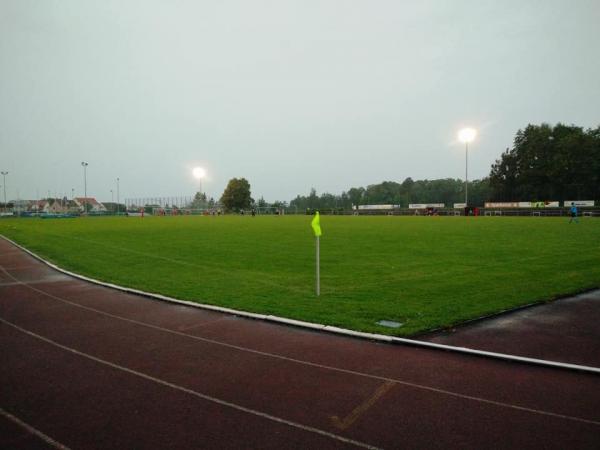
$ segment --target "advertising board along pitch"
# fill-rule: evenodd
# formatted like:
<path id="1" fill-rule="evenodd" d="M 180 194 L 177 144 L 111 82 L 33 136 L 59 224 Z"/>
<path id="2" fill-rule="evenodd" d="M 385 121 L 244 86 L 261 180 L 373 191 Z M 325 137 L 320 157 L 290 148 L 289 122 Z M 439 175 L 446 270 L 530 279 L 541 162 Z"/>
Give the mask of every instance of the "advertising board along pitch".
<path id="1" fill-rule="evenodd" d="M 429 203 L 425 204 L 409 204 L 409 209 L 418 209 L 437 208 L 444 208 L 446 204 L 442 203 Z"/>
<path id="2" fill-rule="evenodd" d="M 399 208 L 399 205 L 385 204 L 378 204 L 376 205 L 359 205 L 358 208 L 360 210 L 388 210 L 396 208 Z"/>

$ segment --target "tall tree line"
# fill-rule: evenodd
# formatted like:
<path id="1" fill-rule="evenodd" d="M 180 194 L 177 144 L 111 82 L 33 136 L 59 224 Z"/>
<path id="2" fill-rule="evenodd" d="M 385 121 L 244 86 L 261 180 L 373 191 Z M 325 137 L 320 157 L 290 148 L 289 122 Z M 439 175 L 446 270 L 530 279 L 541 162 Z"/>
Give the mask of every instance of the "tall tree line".
<path id="1" fill-rule="evenodd" d="M 555 127 L 548 124 L 529 125 L 524 129 L 517 132 L 514 141 L 513 147 L 505 151 L 492 167 L 489 179 L 493 200 L 508 201 L 600 200 L 600 127 L 586 130 L 574 125 L 567 126 L 559 123 Z"/>
<path id="2" fill-rule="evenodd" d="M 454 203 L 465 202 L 464 181 L 457 179 L 419 180 L 415 181 L 408 177 L 401 183 L 390 181 L 385 181 L 379 184 L 370 185 L 366 187 L 354 187 L 338 196 L 328 193 L 318 195 L 313 188 L 308 196 L 298 196 L 290 202 L 290 208 L 295 208 L 299 210 L 312 209 L 350 209 L 354 205 L 381 204 L 391 204 L 406 208 L 411 203 L 443 203 L 450 206 Z M 488 179 L 469 181 L 469 203 L 473 205 L 482 205 L 490 196 L 490 189 Z"/>

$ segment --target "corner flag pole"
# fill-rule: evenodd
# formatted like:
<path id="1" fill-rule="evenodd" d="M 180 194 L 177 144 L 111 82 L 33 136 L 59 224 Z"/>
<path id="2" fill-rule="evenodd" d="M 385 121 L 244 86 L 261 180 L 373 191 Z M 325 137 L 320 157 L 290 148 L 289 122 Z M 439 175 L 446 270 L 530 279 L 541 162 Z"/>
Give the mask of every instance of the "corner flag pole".
<path id="1" fill-rule="evenodd" d="M 316 236 L 316 296 L 320 296 L 320 240 L 319 236 Z"/>
<path id="2" fill-rule="evenodd" d="M 317 211 L 311 223 L 316 239 L 316 296 L 320 296 L 320 237 L 322 233 L 320 225 L 320 216 L 318 211 Z"/>

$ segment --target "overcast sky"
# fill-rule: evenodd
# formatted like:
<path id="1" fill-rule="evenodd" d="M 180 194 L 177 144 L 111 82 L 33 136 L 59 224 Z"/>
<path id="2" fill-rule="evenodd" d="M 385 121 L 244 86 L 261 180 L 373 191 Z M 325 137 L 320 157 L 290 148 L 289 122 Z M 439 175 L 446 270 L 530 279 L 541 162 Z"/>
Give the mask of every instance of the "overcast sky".
<path id="1" fill-rule="evenodd" d="M 109 201 L 119 176 L 121 197 L 192 195 L 197 188 L 190 169 L 199 164 L 209 172 L 202 185 L 210 196 L 219 197 L 230 177 L 248 178 L 254 199 L 289 200 L 315 186 L 318 192 L 338 193 L 351 187 L 405 179 L 464 178 L 464 146 L 455 139 L 458 128 L 469 124 L 480 132 L 469 153 L 469 178 L 486 177 L 493 162 L 512 142 L 515 132 L 529 123 L 560 122 L 594 128 L 600 124 L 600 4 L 599 0 L 529 1 L 272 0 L 164 1 L 0 0 L 0 169 L 7 171 L 7 198 L 29 198 L 57 193 L 83 195 L 82 161 L 88 161 L 88 195 Z"/>

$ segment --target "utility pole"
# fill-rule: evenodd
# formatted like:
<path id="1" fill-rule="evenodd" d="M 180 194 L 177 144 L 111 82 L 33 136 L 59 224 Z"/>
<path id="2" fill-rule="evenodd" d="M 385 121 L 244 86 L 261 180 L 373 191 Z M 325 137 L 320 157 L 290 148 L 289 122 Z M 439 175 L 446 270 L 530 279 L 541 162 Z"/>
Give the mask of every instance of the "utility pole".
<path id="1" fill-rule="evenodd" d="M 4 200 L 4 212 L 8 211 L 7 210 L 6 188 L 6 183 L 5 179 L 6 175 L 10 172 L 6 171 L 2 171 L 1 173 L 3 177 L 3 182 Z"/>
<path id="2" fill-rule="evenodd" d="M 87 178 L 86 171 L 88 164 L 87 162 L 81 162 L 82 167 L 83 165 L 84 173 L 84 211 L 87 215 L 88 210 L 87 203 Z"/>

